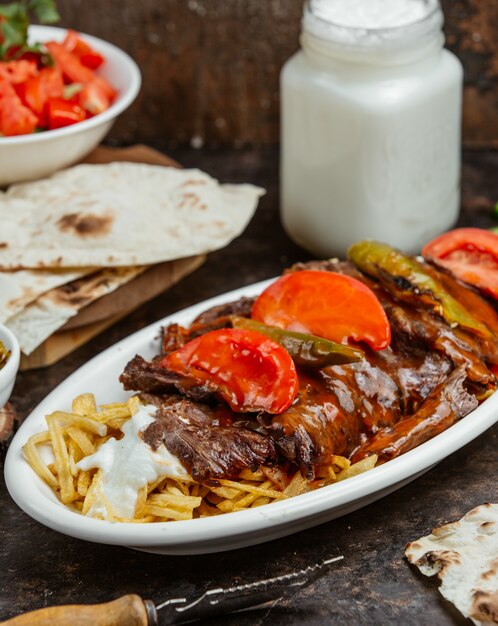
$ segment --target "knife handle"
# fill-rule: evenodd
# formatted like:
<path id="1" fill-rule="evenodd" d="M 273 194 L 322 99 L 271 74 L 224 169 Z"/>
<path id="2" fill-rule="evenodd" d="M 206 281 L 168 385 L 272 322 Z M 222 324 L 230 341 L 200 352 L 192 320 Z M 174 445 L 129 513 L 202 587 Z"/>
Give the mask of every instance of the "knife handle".
<path id="1" fill-rule="evenodd" d="M 155 626 L 157 622 L 157 615 L 153 603 L 149 601 L 143 601 L 138 595 L 129 594 L 107 603 L 92 605 L 69 605 L 49 607 L 23 614 L 1 623 L 4 626 L 134 626 Z"/>

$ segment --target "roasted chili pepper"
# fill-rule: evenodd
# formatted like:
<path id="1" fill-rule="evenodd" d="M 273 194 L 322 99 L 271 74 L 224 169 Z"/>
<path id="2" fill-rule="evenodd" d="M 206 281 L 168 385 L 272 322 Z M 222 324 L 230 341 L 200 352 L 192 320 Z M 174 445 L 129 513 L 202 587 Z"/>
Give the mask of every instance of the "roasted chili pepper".
<path id="1" fill-rule="evenodd" d="M 405 255 L 388 245 L 373 241 L 364 241 L 352 245 L 348 251 L 348 258 L 362 271 L 376 278 L 396 297 L 409 301 L 415 297 L 429 308 L 442 317 L 451 325 L 458 325 L 483 337 L 491 337 L 491 332 L 487 327 L 472 316 L 469 311 L 448 293 L 440 282 L 435 278 L 415 259 Z"/>
<path id="2" fill-rule="evenodd" d="M 231 316 L 232 325 L 236 328 L 260 332 L 283 346 L 288 352 L 297 365 L 320 368 L 331 365 L 341 365 L 360 361 L 364 358 L 364 354 L 361 350 L 342 345 L 326 339 L 309 334 L 291 331 L 268 325 L 242 317 Z"/>

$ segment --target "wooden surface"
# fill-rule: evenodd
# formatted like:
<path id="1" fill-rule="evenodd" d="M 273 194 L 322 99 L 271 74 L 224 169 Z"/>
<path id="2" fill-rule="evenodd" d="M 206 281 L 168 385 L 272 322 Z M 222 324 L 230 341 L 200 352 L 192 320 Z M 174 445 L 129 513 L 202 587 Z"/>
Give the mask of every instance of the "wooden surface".
<path id="1" fill-rule="evenodd" d="M 276 144 L 279 136 L 279 108 L 278 77 L 282 64 L 297 50 L 303 0 L 115 0 L 58 0 L 64 24 L 109 40 L 129 52 L 139 64 L 143 74 L 143 87 L 136 104 L 118 122 L 110 136 L 120 145 L 137 141 L 170 147 L 178 144 L 239 146 L 247 144 Z M 443 0 L 448 46 L 462 59 L 465 69 L 464 141 L 468 145 L 498 145 L 498 2 L 494 0 Z"/>
<path id="2" fill-rule="evenodd" d="M 484 502 L 498 499 L 496 457 L 498 446 L 498 425 L 415 481 L 378 502 L 345 517 L 304 532 L 263 545 L 217 555 L 174 557 L 147 554 L 124 548 L 93 544 L 63 536 L 33 521 L 14 504 L 0 479 L 0 619 L 53 604 L 106 602 L 129 592 L 160 602 L 170 597 L 192 594 L 203 590 L 287 573 L 342 554 L 345 558 L 307 590 L 297 591 L 287 599 L 268 608 L 206 623 L 221 626 L 350 626 L 464 626 L 468 623 L 438 594 L 436 582 L 422 576 L 402 559 L 405 543 L 428 533 L 433 527 L 459 518 L 467 511 Z M 120 339 L 158 319 L 214 295 L 273 276 L 293 262 L 310 258 L 284 235 L 278 219 L 277 152 L 272 149 L 210 152 L 178 151 L 172 155 L 185 166 L 197 166 L 227 182 L 251 182 L 266 187 L 268 191 L 246 233 L 223 250 L 209 255 L 203 267 L 50 369 L 20 373 L 12 399 L 21 417 L 25 417 L 48 392 L 86 361 Z M 463 224 L 491 226 L 490 206 L 498 197 L 498 153 L 469 154 L 465 154 Z M 0 451 L 0 469 L 5 455 Z"/>

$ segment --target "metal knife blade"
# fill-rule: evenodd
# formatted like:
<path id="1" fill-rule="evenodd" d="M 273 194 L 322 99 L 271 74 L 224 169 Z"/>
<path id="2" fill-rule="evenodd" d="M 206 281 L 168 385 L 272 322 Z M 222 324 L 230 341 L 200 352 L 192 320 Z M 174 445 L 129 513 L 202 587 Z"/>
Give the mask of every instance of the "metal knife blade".
<path id="1" fill-rule="evenodd" d="M 150 601 L 145 602 L 148 612 L 150 626 L 168 626 L 172 624 L 184 624 L 219 615 L 242 611 L 251 608 L 255 608 L 273 600 L 281 598 L 287 593 L 312 584 L 326 569 L 330 565 L 343 559 L 342 555 L 298 571 L 283 575 L 231 587 L 211 589 L 195 598 L 171 598 L 156 606 Z"/>

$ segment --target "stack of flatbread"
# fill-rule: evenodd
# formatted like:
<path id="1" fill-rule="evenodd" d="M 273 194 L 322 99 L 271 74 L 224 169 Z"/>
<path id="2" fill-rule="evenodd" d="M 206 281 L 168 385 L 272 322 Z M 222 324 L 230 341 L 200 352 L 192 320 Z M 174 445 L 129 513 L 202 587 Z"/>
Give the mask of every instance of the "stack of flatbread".
<path id="1" fill-rule="evenodd" d="M 114 162 L 103 165 L 79 165 L 40 181 L 15 185 L 0 195 L 0 322 L 6 324 L 17 336 L 24 354 L 29 355 L 49 337 L 90 305 L 141 276 L 153 266 L 210 252 L 226 245 L 243 231 L 253 214 L 263 190 L 251 185 L 224 185 L 198 170 L 123 162 Z"/>

